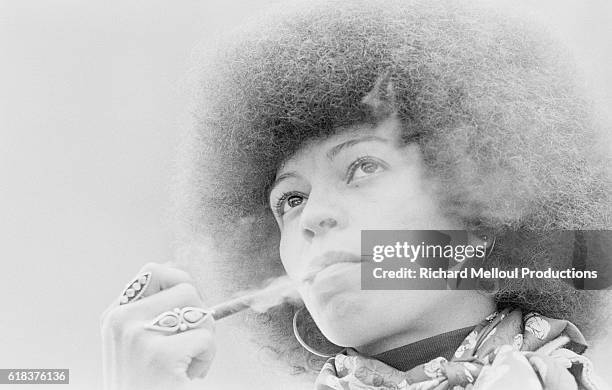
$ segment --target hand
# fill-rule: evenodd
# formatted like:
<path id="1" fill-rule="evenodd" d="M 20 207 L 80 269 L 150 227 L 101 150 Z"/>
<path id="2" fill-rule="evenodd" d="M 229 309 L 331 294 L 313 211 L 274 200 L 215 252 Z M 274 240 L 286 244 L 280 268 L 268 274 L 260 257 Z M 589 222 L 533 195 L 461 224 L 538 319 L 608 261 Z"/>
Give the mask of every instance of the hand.
<path id="1" fill-rule="evenodd" d="M 102 314 L 101 321 L 105 390 L 150 390 L 187 389 L 194 378 L 203 378 L 208 371 L 215 354 L 214 331 L 214 320 L 211 315 L 205 316 L 203 322 L 195 328 L 176 333 L 167 333 L 144 328 L 149 324 L 161 313 L 188 306 L 204 308 L 202 301 L 192 279 L 186 272 L 167 265 L 149 263 L 139 273 L 151 272 L 151 280 L 141 299 L 119 306 L 119 298 Z"/>

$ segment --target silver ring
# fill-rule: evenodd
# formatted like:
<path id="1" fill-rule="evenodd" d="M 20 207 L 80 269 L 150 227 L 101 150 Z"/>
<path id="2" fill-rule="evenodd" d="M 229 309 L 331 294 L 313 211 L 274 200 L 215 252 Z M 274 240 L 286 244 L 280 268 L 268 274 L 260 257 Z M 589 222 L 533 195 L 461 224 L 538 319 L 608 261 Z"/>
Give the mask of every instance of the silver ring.
<path id="1" fill-rule="evenodd" d="M 207 315 L 212 315 L 212 313 L 203 309 L 195 307 L 184 307 L 182 308 L 176 308 L 171 311 L 167 311 L 162 313 L 149 323 L 145 325 L 146 329 L 159 331 L 167 333 L 179 333 L 190 329 L 195 328 L 205 321 Z"/>
<path id="2" fill-rule="evenodd" d="M 137 300 L 141 298 L 143 294 L 149 285 L 151 280 L 151 272 L 145 272 L 127 284 L 122 293 L 119 301 L 120 305 L 126 304 Z"/>

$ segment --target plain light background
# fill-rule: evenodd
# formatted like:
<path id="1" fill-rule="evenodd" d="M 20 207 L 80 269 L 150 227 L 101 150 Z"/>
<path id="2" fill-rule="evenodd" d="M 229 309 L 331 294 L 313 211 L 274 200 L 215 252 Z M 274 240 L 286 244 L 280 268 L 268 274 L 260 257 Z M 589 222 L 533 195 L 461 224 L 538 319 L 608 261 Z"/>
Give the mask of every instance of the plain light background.
<path id="1" fill-rule="evenodd" d="M 190 99 L 186 82 L 192 62 L 193 49 L 217 29 L 231 28 L 262 8 L 282 1 L 160 1 L 41 1 L 0 0 L 0 298 L 0 368 L 71 368 L 71 385 L 53 388 L 93 389 L 102 387 L 99 315 L 123 287 L 124 283 L 147 261 L 171 261 L 173 236 L 169 222 L 169 188 L 175 149 L 188 114 L 184 111 Z M 608 0 L 590 1 L 587 6 L 580 0 L 563 1 L 543 0 L 535 2 L 509 0 L 504 3 L 527 7 L 545 22 L 556 27 L 588 73 L 588 84 L 606 109 L 612 102 L 612 9 Z M 203 388 L 290 388 L 241 356 L 242 342 L 230 325 L 219 328 L 219 344 L 223 346 Z M 596 368 L 612 382 L 612 374 L 603 371 L 612 361 L 603 344 L 594 350 Z M 41 386 L 21 385 L 24 390 Z"/>

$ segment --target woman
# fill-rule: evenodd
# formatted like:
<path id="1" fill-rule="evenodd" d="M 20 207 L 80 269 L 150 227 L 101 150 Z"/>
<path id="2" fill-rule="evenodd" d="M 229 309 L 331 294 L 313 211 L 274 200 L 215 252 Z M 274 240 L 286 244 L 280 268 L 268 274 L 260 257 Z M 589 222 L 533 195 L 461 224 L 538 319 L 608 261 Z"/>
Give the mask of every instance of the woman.
<path id="1" fill-rule="evenodd" d="M 538 30 L 485 9 L 476 9 L 457 2 L 405 1 L 395 3 L 320 4 L 273 15 L 222 42 L 207 61 L 196 111 L 195 131 L 186 151 L 188 167 L 183 173 L 183 215 L 191 240 L 212 239 L 221 261 L 209 260 L 212 278 L 231 273 L 233 287 L 242 288 L 282 273 L 281 265 L 296 285 L 306 310 L 294 305 L 279 306 L 266 317 L 263 327 L 273 332 L 274 350 L 294 366 L 313 367 L 312 361 L 298 364 L 294 355 L 310 358 L 288 336 L 294 319 L 300 338 L 322 333 L 328 341 L 341 347 L 321 368 L 314 383 L 317 389 L 568 388 L 601 388 L 582 354 L 586 341 L 574 323 L 586 332 L 597 328 L 597 295 L 577 290 L 561 280 L 541 279 L 537 285 L 514 279 L 490 290 L 361 290 L 359 266 L 361 230 L 468 230 L 471 244 L 487 246 L 487 266 L 544 268 L 571 266 L 576 252 L 575 242 L 561 242 L 558 230 L 609 228 L 609 179 L 597 124 L 561 51 Z M 110 388 L 182 388 L 194 377 L 205 375 L 214 355 L 214 320 L 193 308 L 205 307 L 189 274 L 175 268 L 151 264 L 103 317 L 105 377 Z M 202 291 L 215 290 L 212 279 Z"/>

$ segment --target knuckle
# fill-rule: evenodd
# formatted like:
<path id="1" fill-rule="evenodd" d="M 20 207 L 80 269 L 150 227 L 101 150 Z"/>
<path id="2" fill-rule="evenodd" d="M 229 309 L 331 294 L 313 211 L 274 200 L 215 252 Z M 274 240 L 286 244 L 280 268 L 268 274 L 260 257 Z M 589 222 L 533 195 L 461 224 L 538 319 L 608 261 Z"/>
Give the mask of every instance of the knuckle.
<path id="1" fill-rule="evenodd" d="M 102 320 L 101 326 L 103 333 L 112 333 L 115 337 L 123 335 L 127 324 L 127 315 L 126 311 L 124 307 L 119 306 L 109 310 L 105 314 Z"/>
<path id="2" fill-rule="evenodd" d="M 195 279 L 189 273 L 184 270 L 176 268 L 176 271 L 179 276 L 180 274 L 181 279 L 185 281 L 187 283 L 195 284 Z"/>
<path id="3" fill-rule="evenodd" d="M 147 347 L 150 342 L 149 333 L 142 324 L 138 324 L 134 322 L 135 323 L 126 324 L 123 329 L 122 335 L 127 345 L 129 345 L 131 350 L 135 352 L 146 351 Z"/>
<path id="4" fill-rule="evenodd" d="M 147 262 L 141 269 L 141 273 L 149 271 L 152 272 L 159 269 L 162 265 L 160 263 L 152 262 Z"/>
<path id="5" fill-rule="evenodd" d="M 132 351 L 141 351 L 146 345 L 148 343 L 147 332 L 142 323 L 131 318 L 125 310 L 113 310 L 104 320 L 102 324 L 102 331 L 104 339 L 114 340 L 115 344 L 120 344 L 128 347 Z"/>
<path id="6" fill-rule="evenodd" d="M 195 283 L 195 281 L 189 273 L 182 269 L 172 265 L 164 264 L 162 266 L 166 272 L 165 275 L 175 283 L 177 284 L 184 283 Z"/>
<path id="7" fill-rule="evenodd" d="M 172 264 L 164 263 L 149 262 L 142 267 L 140 273 L 149 272 L 155 275 L 155 277 L 163 279 L 167 279 L 168 278 L 174 281 L 180 281 L 185 282 L 194 283 L 195 281 L 189 273 L 183 269 L 179 268 Z"/>
<path id="8" fill-rule="evenodd" d="M 196 298 L 199 302 L 199 293 L 197 289 L 194 284 L 186 282 L 184 282 L 176 285 L 175 287 L 180 297 L 186 300 Z"/>
<path id="9" fill-rule="evenodd" d="M 101 327 L 103 326 L 107 317 L 109 313 L 114 307 L 114 305 L 112 305 L 105 309 L 101 314 L 99 318 L 99 323 Z"/>

